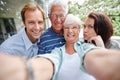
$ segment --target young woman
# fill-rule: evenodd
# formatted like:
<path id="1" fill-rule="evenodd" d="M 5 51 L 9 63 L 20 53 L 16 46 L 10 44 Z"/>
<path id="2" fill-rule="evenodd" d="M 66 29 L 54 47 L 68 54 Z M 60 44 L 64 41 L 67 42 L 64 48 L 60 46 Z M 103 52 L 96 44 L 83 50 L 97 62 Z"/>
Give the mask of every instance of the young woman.
<path id="1" fill-rule="evenodd" d="M 83 32 L 83 34 L 85 42 L 87 42 L 94 43 L 96 46 L 110 48 L 120 48 L 120 43 L 116 41 L 111 39 L 111 37 L 113 34 L 113 26 L 108 16 L 104 14 L 96 12 L 91 12 L 85 20 Z"/>

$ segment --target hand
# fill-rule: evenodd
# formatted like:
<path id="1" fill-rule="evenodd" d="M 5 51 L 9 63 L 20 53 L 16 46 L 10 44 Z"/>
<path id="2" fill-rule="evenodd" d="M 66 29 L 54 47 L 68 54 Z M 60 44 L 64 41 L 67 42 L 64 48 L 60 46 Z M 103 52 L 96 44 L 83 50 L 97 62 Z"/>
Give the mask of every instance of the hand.
<path id="1" fill-rule="evenodd" d="M 23 58 L 12 56 L 4 55 L 0 55 L 0 80 L 27 80 L 26 74 L 27 76 L 26 71 L 26 66 L 25 66 Z"/>
<path id="2" fill-rule="evenodd" d="M 95 46 L 102 47 L 104 48 L 105 46 L 103 41 L 100 35 L 97 36 L 90 38 L 91 39 L 87 41 L 91 43 L 94 41 L 94 43 L 97 45 Z"/>

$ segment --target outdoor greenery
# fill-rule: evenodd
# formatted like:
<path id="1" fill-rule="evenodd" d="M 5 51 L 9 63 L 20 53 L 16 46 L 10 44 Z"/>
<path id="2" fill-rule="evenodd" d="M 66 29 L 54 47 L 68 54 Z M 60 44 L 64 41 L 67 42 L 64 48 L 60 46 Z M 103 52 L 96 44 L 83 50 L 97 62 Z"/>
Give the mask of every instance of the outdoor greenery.
<path id="1" fill-rule="evenodd" d="M 69 13 L 74 13 L 72 14 L 78 15 L 84 22 L 85 17 L 87 16 L 89 12 L 93 11 L 102 12 L 106 14 L 110 17 L 114 27 L 114 35 L 116 36 L 120 36 L 120 0 L 85 0 L 85 2 L 81 5 L 80 6 L 78 2 L 74 3 L 76 2 L 73 3 L 72 1 L 73 0 L 69 1 Z"/>

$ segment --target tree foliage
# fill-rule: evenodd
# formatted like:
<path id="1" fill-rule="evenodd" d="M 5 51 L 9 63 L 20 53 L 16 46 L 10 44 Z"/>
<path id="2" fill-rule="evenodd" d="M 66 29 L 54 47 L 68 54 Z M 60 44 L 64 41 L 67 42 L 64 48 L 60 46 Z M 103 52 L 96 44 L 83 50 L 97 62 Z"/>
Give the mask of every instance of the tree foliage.
<path id="1" fill-rule="evenodd" d="M 87 16 L 89 12 L 93 11 L 102 12 L 106 14 L 110 17 L 114 27 L 113 26 L 114 30 L 114 35 L 119 36 L 120 36 L 120 0 L 85 0 L 85 2 L 81 5 L 78 4 L 80 3 L 72 3 L 72 1 L 69 1 L 69 13 L 72 13 L 79 16 L 82 20 L 84 20 L 86 16 Z"/>

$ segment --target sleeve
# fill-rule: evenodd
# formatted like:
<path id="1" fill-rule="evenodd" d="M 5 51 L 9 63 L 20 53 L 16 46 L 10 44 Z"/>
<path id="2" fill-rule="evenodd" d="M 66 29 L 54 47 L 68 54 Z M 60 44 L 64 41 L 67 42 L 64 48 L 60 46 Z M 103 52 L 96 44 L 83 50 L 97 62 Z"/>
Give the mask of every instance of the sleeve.
<path id="1" fill-rule="evenodd" d="M 10 46 L 6 44 L 8 43 L 2 43 L 0 46 L 0 54 L 5 54 L 10 55 L 14 55 L 14 51 L 10 48 L 12 47 L 8 47 Z"/>
<path id="2" fill-rule="evenodd" d="M 95 45 L 89 43 L 85 43 L 83 44 L 79 47 L 80 52 L 79 50 L 79 52 L 81 63 L 81 67 L 80 67 L 82 71 L 83 71 L 87 73 L 86 69 L 85 71 L 84 62 L 84 58 L 87 53 L 92 50 L 95 49 L 100 48 L 95 46 Z"/>
<path id="3" fill-rule="evenodd" d="M 59 69 L 61 62 L 60 52 L 61 52 L 59 48 L 55 48 L 51 53 L 51 54 L 38 55 L 37 57 L 42 57 L 46 58 L 51 61 L 54 65 L 54 74 L 52 80 L 56 80 Z"/>

